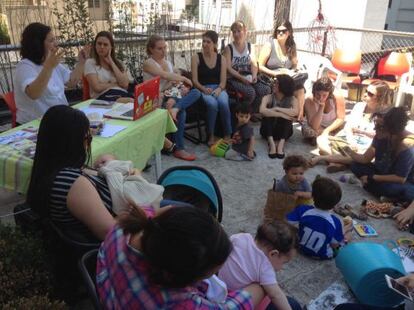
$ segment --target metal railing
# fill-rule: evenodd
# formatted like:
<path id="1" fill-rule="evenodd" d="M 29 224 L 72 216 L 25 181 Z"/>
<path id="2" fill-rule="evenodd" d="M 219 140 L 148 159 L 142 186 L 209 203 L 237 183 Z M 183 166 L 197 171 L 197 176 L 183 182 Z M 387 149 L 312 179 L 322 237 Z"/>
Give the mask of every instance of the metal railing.
<path id="1" fill-rule="evenodd" d="M 414 33 L 366 29 L 344 28 L 329 29 L 318 27 L 315 28 L 299 28 L 294 30 L 295 39 L 298 50 L 316 54 L 323 54 L 329 57 L 336 48 L 354 48 L 361 49 L 363 57 L 363 70 L 369 71 L 383 54 L 390 51 L 414 52 Z M 201 37 L 202 31 L 194 31 L 182 33 L 169 31 L 163 33 L 169 45 L 169 58 L 175 67 L 190 70 L 191 55 L 201 49 Z M 116 38 L 116 47 L 118 56 L 126 65 L 133 79 L 138 82 L 142 79 L 142 63 L 147 57 L 145 50 L 147 35 L 140 34 L 134 37 Z M 12 80 L 15 66 L 20 58 L 18 45 L 1 45 L 0 50 L 0 92 L 6 92 L 13 89 Z M 252 31 L 248 35 L 250 42 L 256 46 L 256 52 L 260 47 L 271 36 L 272 30 Z M 230 41 L 230 31 L 226 30 L 220 34 L 221 43 L 219 49 Z M 78 49 L 81 42 L 65 42 L 60 45 L 66 48 Z M 67 64 L 73 63 L 73 59 L 64 59 Z"/>

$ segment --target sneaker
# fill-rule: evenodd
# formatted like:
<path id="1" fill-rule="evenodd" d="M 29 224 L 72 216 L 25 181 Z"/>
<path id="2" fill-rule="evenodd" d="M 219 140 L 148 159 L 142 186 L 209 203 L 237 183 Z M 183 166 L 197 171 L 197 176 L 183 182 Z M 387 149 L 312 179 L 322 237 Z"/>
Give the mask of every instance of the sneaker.
<path id="1" fill-rule="evenodd" d="M 193 154 L 189 153 L 182 149 L 180 150 L 175 150 L 173 154 L 174 157 L 184 160 L 189 161 L 194 161 L 196 158 L 197 157 Z"/>
<path id="2" fill-rule="evenodd" d="M 174 153 L 176 149 L 176 145 L 174 142 L 170 148 L 163 149 L 161 150 L 161 154 L 166 155 L 170 155 Z"/>

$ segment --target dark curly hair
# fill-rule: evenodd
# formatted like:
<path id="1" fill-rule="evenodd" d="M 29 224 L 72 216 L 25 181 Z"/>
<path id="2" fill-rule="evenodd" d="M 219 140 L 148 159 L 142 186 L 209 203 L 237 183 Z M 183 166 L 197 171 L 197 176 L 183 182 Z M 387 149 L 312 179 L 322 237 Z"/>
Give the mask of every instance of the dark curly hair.
<path id="1" fill-rule="evenodd" d="M 333 97 L 334 87 L 334 86 L 331 80 L 327 77 L 323 77 L 315 81 L 315 82 L 312 87 L 312 93 L 314 96 L 316 92 L 320 91 L 324 91 L 329 92 L 329 96 L 327 97 L 331 98 Z"/>
<path id="2" fill-rule="evenodd" d="M 280 74 L 282 75 L 278 75 L 275 79 L 275 83 L 277 83 L 279 91 L 286 97 L 292 97 L 294 94 L 295 88 L 294 79 L 290 76 L 286 74 Z"/>
<path id="3" fill-rule="evenodd" d="M 44 46 L 44 42 L 47 36 L 51 31 L 50 27 L 41 23 L 36 22 L 28 25 L 24 30 L 22 34 L 21 41 L 21 46 L 20 53 L 22 58 L 28 59 L 37 65 L 41 65 L 43 63 L 46 54 Z"/>

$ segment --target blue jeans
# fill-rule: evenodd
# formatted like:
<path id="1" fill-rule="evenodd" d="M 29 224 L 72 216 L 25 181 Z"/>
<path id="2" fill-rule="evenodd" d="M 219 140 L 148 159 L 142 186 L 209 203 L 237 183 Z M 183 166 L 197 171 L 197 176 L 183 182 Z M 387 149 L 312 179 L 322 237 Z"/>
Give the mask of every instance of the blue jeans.
<path id="1" fill-rule="evenodd" d="M 397 198 L 399 201 L 410 202 L 414 200 L 414 184 L 408 181 L 403 184 L 398 183 L 384 182 L 369 181 L 365 186 L 364 184 L 364 189 L 378 197 L 383 196 L 391 198 Z M 367 164 L 363 164 L 355 162 L 352 162 L 351 166 L 351 170 L 359 179 L 361 176 L 368 175 L 379 174 L 372 163 Z"/>
<path id="2" fill-rule="evenodd" d="M 207 124 L 208 132 L 210 135 L 214 133 L 215 125 L 218 112 L 220 112 L 221 119 L 224 133 L 225 136 L 231 136 L 231 117 L 229 105 L 229 98 L 227 93 L 224 89 L 217 98 L 211 95 L 207 95 L 203 93 L 202 94 L 203 99 L 206 104 L 207 108 Z M 204 85 L 205 87 L 215 89 L 220 85 L 214 84 L 212 85 Z"/>
<path id="3" fill-rule="evenodd" d="M 302 310 L 302 308 L 298 301 L 292 297 L 288 296 L 287 295 L 288 302 L 292 310 Z M 267 306 L 266 310 L 278 310 L 278 308 L 276 308 L 276 306 L 271 303 Z"/>
<path id="4" fill-rule="evenodd" d="M 177 116 L 177 132 L 173 135 L 176 145 L 176 149 L 180 150 L 184 149 L 184 134 L 186 119 L 186 109 L 193 104 L 200 98 L 201 94 L 198 89 L 192 88 L 188 94 L 180 99 L 178 99 L 174 107 L 179 109 Z"/>

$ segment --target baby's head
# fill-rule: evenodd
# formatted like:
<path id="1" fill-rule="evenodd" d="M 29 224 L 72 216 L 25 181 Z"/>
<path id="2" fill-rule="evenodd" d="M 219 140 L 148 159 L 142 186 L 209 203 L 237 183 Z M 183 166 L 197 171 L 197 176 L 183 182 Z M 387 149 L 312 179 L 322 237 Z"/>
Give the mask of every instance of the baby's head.
<path id="1" fill-rule="evenodd" d="M 283 167 L 285 171 L 287 179 L 291 183 L 297 184 L 301 183 L 304 179 L 304 173 L 307 169 L 308 168 L 308 164 L 306 160 L 303 156 L 297 155 L 290 155 L 285 158 L 283 162 Z"/>
<path id="2" fill-rule="evenodd" d="M 291 225 L 285 222 L 277 220 L 269 222 L 265 222 L 258 227 L 255 239 L 258 245 L 268 258 L 275 270 L 277 271 L 281 270 L 284 264 L 289 262 L 296 254 L 296 250 L 298 242 L 296 230 Z"/>
<path id="3" fill-rule="evenodd" d="M 114 155 L 110 154 L 105 154 L 98 156 L 94 163 L 93 162 L 93 167 L 94 169 L 98 169 L 104 166 L 109 162 L 113 160 L 116 160 L 116 158 Z"/>
<path id="4" fill-rule="evenodd" d="M 317 177 L 312 184 L 312 193 L 314 204 L 317 209 L 326 210 L 330 210 L 334 208 L 340 201 L 342 196 L 342 192 L 340 187 L 338 183 L 329 178 L 323 177 Z"/>

